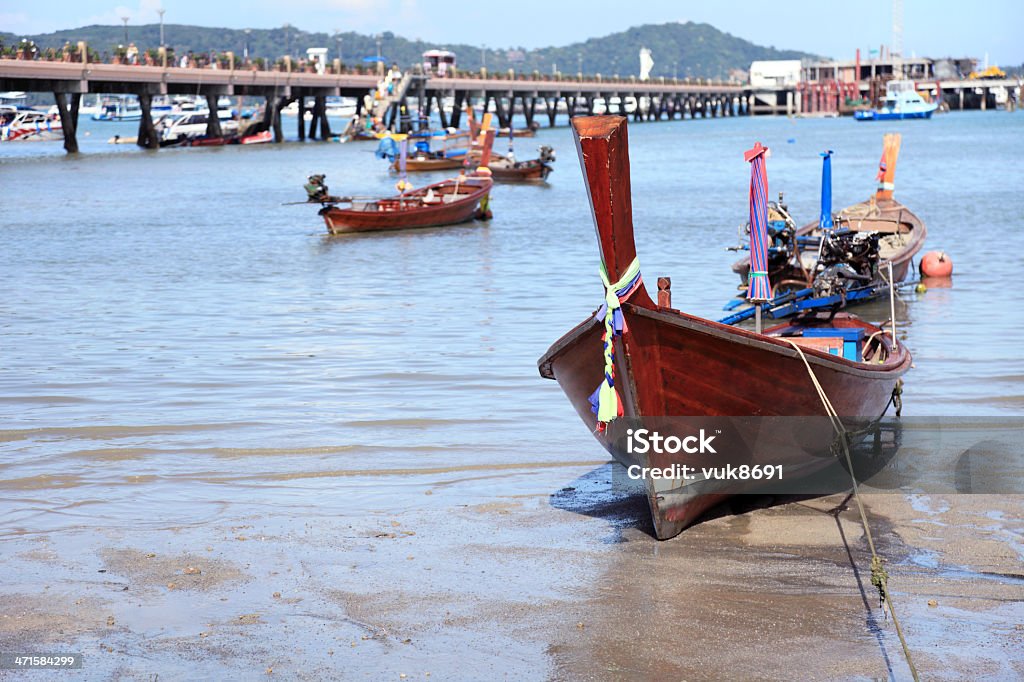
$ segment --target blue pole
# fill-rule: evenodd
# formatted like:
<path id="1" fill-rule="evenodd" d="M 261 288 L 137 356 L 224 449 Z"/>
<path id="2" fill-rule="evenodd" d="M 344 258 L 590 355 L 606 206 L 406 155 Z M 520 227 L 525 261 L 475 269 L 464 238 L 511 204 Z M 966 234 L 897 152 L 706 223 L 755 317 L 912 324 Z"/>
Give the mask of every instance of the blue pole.
<path id="1" fill-rule="evenodd" d="M 819 228 L 822 232 L 833 229 L 832 208 L 832 190 L 831 167 L 831 160 L 832 150 L 820 153 L 823 158 L 821 189 L 821 204 L 819 220 Z"/>

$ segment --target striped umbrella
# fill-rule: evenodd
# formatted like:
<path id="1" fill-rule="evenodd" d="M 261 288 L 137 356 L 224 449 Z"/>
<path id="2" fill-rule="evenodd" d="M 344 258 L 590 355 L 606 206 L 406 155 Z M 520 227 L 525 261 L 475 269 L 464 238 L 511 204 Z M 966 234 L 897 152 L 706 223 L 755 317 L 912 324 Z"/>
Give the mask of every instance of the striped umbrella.
<path id="1" fill-rule="evenodd" d="M 767 148 L 756 142 L 753 148 L 745 152 L 744 159 L 751 163 L 751 178 L 749 195 L 750 231 L 750 262 L 749 285 L 747 297 L 750 302 L 762 302 L 771 300 L 772 293 L 767 270 L 768 266 L 767 201 L 768 191 L 765 158 Z"/>
<path id="2" fill-rule="evenodd" d="M 823 160 L 821 187 L 821 203 L 819 221 L 819 229 L 824 232 L 832 230 L 834 226 L 832 215 L 832 194 L 831 161 L 832 149 L 821 153 Z"/>

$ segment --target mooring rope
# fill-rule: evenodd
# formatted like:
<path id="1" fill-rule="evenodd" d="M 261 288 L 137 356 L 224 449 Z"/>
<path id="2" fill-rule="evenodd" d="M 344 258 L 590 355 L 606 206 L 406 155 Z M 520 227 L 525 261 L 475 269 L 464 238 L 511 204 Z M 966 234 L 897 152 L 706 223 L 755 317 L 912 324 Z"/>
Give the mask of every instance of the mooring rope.
<path id="1" fill-rule="evenodd" d="M 915 682 L 919 682 L 920 678 L 894 608 L 891 596 L 887 587 L 888 575 L 876 550 L 864 507 L 859 494 L 859 488 L 849 450 L 848 433 L 801 348 L 790 339 L 779 337 L 794 348 L 806 367 L 810 378 L 841 442 L 847 465 L 852 480 L 853 496 L 856 501 L 862 524 L 872 557 L 871 564 L 871 584 L 879 590 L 880 601 L 884 601 L 893 619 L 893 623 L 903 649 L 904 655 Z"/>

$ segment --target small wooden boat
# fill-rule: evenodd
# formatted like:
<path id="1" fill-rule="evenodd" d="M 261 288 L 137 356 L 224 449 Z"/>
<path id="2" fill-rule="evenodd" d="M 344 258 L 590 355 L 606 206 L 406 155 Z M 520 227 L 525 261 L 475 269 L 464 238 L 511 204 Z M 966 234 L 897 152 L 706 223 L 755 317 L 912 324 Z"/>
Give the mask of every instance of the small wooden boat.
<path id="1" fill-rule="evenodd" d="M 556 158 L 553 148 L 547 145 L 543 145 L 538 148 L 539 158 L 520 161 L 515 160 L 512 141 L 510 136 L 508 155 L 493 154 L 488 167 L 491 171 L 495 180 L 509 182 L 544 182 L 553 169 L 552 165 Z"/>
<path id="2" fill-rule="evenodd" d="M 467 154 L 471 154 L 472 140 L 469 132 L 443 133 L 425 133 L 412 133 L 407 136 L 414 148 L 410 150 L 406 163 L 406 171 L 411 172 L 423 172 L 461 169 L 467 164 Z M 382 136 L 381 146 L 378 150 L 378 156 L 394 156 L 391 169 L 398 172 L 397 150 L 392 145 L 396 136 L 388 134 Z"/>
<path id="3" fill-rule="evenodd" d="M 487 176 L 466 176 L 450 179 L 392 197 L 381 199 L 367 199 L 351 198 L 325 202 L 320 212 L 330 233 L 335 234 L 354 232 L 406 229 L 450 225 L 467 222 L 481 215 L 481 210 L 486 211 L 486 203 L 493 181 Z M 341 208 L 336 203 L 349 203 L 348 208 Z"/>
<path id="4" fill-rule="evenodd" d="M 498 129 L 498 137 L 509 137 L 511 130 L 511 136 L 519 138 L 531 138 L 536 136 L 536 127 L 520 128 L 506 128 Z"/>
<path id="5" fill-rule="evenodd" d="M 877 419 L 885 412 L 903 374 L 911 367 L 911 354 L 879 328 L 842 313 L 829 320 L 812 319 L 768 329 L 761 333 L 725 325 L 672 309 L 669 301 L 654 302 L 644 288 L 637 259 L 632 222 L 626 118 L 615 116 L 573 117 L 572 124 L 588 189 L 602 257 L 602 273 L 606 286 L 605 307 L 559 339 L 537 362 L 541 376 L 557 381 L 587 428 L 620 464 L 650 466 L 653 457 L 625 449 L 625 424 L 661 419 L 679 429 L 679 418 L 811 416 L 826 415 L 821 394 L 827 395 L 838 416 Z M 644 483 L 658 539 L 671 538 L 733 492 L 708 493 L 682 479 L 658 480 L 647 478 Z M 807 475 L 835 459 L 820 456 L 776 462 L 771 451 L 752 447 L 747 455 L 746 465 L 781 464 L 788 474 Z M 845 347 L 847 336 L 860 338 L 860 348 L 850 355 Z M 839 339 L 843 347 L 841 356 L 822 345 Z M 687 461 L 708 464 L 707 455 L 695 454 Z M 683 431 L 672 434 L 681 439 L 693 433 Z"/>
<path id="6" fill-rule="evenodd" d="M 457 177 L 417 189 L 405 191 L 396 196 L 378 199 L 353 197 L 332 197 L 323 183 L 323 175 L 312 176 L 306 187 L 309 203 L 316 202 L 323 206 L 319 212 L 331 234 L 372 231 L 408 229 L 450 225 L 466 222 L 474 218 L 490 219 L 489 193 L 493 183 L 489 170 L 482 168 L 467 175 L 464 171 Z M 493 130 L 482 134 L 481 148 L 485 161 L 489 156 L 494 135 Z M 399 183 L 400 188 L 407 187 L 404 176 Z M 345 209 L 338 204 L 348 204 Z M 406 147 L 403 139 L 402 150 Z"/>
<path id="7" fill-rule="evenodd" d="M 877 237 L 877 254 L 871 261 L 849 263 L 859 275 L 868 277 L 866 284 L 871 284 L 875 294 L 864 299 L 873 298 L 888 292 L 888 264 L 892 265 L 893 281 L 902 282 L 908 274 L 913 257 L 922 249 L 927 233 L 924 222 L 912 211 L 893 198 L 894 178 L 900 145 L 900 135 L 888 133 L 884 140 L 884 149 L 878 176 L 878 189 L 869 199 L 841 210 L 833 218 L 834 227 L 829 231 L 826 242 L 852 237 L 863 245 L 868 243 L 867 237 Z M 825 233 L 816 221 L 795 229 L 786 225 L 792 221 L 781 202 L 769 207 L 778 229 L 771 231 L 777 245 L 769 260 L 769 275 L 778 290 L 798 290 L 813 286 L 819 273 L 819 258 L 822 254 L 821 241 Z M 750 267 L 749 256 L 734 263 L 732 270 L 741 277 L 741 288 L 746 288 Z"/>

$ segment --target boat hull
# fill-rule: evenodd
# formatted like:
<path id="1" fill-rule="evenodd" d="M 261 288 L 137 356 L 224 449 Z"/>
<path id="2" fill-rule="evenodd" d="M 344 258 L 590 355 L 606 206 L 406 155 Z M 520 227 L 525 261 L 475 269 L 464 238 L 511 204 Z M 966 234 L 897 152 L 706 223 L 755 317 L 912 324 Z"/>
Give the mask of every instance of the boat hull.
<path id="1" fill-rule="evenodd" d="M 784 341 L 666 309 L 649 310 L 626 303 L 622 307 L 628 331 L 616 340 L 616 384 L 623 402 L 625 424 L 637 420 L 688 417 L 821 417 L 826 413 L 799 353 Z M 557 381 L 586 427 L 621 465 L 658 465 L 623 450 L 615 421 L 601 433 L 589 398 L 603 378 L 602 323 L 590 318 L 556 342 L 538 363 L 541 375 Z M 802 350 L 839 416 L 873 420 L 883 415 L 899 379 L 911 366 L 910 354 L 901 348 L 884 364 L 855 363 L 814 349 Z M 682 531 L 709 509 L 735 493 L 689 494 L 682 490 L 656 490 L 654 481 L 645 482 L 657 537 L 666 540 Z M 834 462 L 821 456 L 780 461 L 777 449 L 750 451 L 748 465 L 784 465 L 799 476 L 810 475 Z M 872 327 L 851 316 L 836 315 L 832 325 Z M 831 433 L 821 433 L 822 443 L 827 443 Z M 688 433 L 664 434 L 685 437 Z"/>
<path id="2" fill-rule="evenodd" d="M 513 164 L 503 163 L 493 163 L 488 166 L 495 180 L 510 182 L 544 182 L 552 170 L 551 166 L 534 159 Z"/>
<path id="3" fill-rule="evenodd" d="M 407 172 L 424 172 L 444 170 L 456 170 L 464 167 L 464 157 L 424 159 L 410 158 L 406 160 L 406 168 Z M 393 166 L 393 170 L 398 170 L 397 161 Z"/>
<path id="4" fill-rule="evenodd" d="M 472 191 L 451 202 L 416 206 L 399 210 L 366 210 L 355 207 L 344 209 L 333 206 L 323 208 L 320 213 L 324 220 L 330 234 L 411 229 L 452 225 L 470 221 L 477 216 L 481 203 L 487 199 L 492 183 L 489 179 L 474 179 L 466 181 L 467 186 L 471 183 L 475 186 Z"/>
<path id="5" fill-rule="evenodd" d="M 862 121 L 885 121 L 898 120 L 921 119 L 930 119 L 937 107 L 925 110 L 909 112 L 884 112 L 872 110 L 862 111 L 855 111 L 854 116 L 855 120 Z"/>

